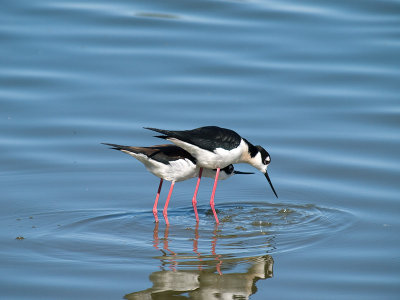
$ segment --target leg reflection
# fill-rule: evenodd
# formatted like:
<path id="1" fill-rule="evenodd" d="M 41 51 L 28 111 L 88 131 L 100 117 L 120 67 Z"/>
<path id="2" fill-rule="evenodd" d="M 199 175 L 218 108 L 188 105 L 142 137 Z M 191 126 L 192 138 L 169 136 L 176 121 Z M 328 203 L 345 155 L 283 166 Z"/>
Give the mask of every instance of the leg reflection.
<path id="1" fill-rule="evenodd" d="M 170 269 L 173 269 L 171 270 L 176 271 L 176 267 L 178 264 L 175 258 L 176 257 L 176 253 L 169 249 L 169 237 L 168 239 L 169 233 L 169 225 L 166 225 L 164 233 L 163 245 L 163 249 L 169 252 L 172 256 L 169 260 L 171 262 Z"/>
<path id="2" fill-rule="evenodd" d="M 155 225 L 153 232 L 153 247 L 158 250 L 160 250 L 158 246 L 159 246 L 159 241 L 158 232 L 159 226 L 159 222 L 156 222 Z"/>
<path id="3" fill-rule="evenodd" d="M 185 248 L 184 243 L 193 239 L 178 239 L 173 243 L 169 235 L 171 228 L 166 225 L 163 239 L 163 247 L 159 246 L 160 241 L 158 232 L 159 228 L 156 223 L 153 233 L 153 247 L 164 254 L 155 258 L 170 267 L 150 273 L 149 279 L 152 283 L 151 287 L 125 295 L 125 299 L 137 300 L 148 299 L 169 299 L 173 298 L 206 300 L 215 299 L 217 294 L 220 299 L 247 299 L 257 291 L 256 284 L 258 280 L 263 280 L 273 276 L 273 260 L 271 256 L 265 255 L 250 257 L 235 257 L 234 255 L 224 256 L 223 265 L 224 275 L 221 271 L 223 255 L 216 253 L 224 251 L 223 247 L 217 251 L 217 241 L 221 233 L 217 224 L 212 232 L 208 231 L 202 232 L 203 239 L 200 239 L 198 225 L 195 229 L 193 244 Z M 211 238 L 211 255 L 202 256 L 199 250 L 202 241 L 209 243 Z M 175 242 L 179 242 L 179 254 L 172 251 L 169 244 L 175 244 Z M 235 267 L 240 264 L 240 272 Z M 201 256 L 204 260 L 200 264 Z M 198 269 L 201 264 L 203 269 Z"/>
<path id="4" fill-rule="evenodd" d="M 219 224 L 217 222 L 214 227 L 213 235 L 211 245 L 211 252 L 212 254 L 218 262 L 216 266 L 216 269 L 219 275 L 222 275 L 221 268 L 222 263 L 221 256 L 216 254 L 216 246 L 218 238 L 217 234 L 218 232 L 218 228 Z"/>
<path id="5" fill-rule="evenodd" d="M 197 254 L 198 259 L 200 263 L 198 265 L 198 270 L 202 270 L 202 261 L 201 254 L 198 250 L 199 231 L 199 224 L 197 221 L 195 228 L 195 236 L 193 242 L 193 252 Z"/>

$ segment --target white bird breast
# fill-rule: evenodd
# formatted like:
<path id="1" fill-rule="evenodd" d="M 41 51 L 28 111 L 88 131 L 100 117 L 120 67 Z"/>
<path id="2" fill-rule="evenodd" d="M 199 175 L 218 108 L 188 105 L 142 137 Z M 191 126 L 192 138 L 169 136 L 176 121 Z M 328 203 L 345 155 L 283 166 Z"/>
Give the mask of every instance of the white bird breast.
<path id="1" fill-rule="evenodd" d="M 241 161 L 242 153 L 248 149 L 246 143 L 242 140 L 238 147 L 231 150 L 227 150 L 222 148 L 216 148 L 213 152 L 203 149 L 199 147 L 179 140 L 174 138 L 170 138 L 169 140 L 178 146 L 188 151 L 191 155 L 195 157 L 197 161 L 197 165 L 204 168 L 214 169 L 218 168 L 223 168 L 231 164 L 240 163 Z"/>

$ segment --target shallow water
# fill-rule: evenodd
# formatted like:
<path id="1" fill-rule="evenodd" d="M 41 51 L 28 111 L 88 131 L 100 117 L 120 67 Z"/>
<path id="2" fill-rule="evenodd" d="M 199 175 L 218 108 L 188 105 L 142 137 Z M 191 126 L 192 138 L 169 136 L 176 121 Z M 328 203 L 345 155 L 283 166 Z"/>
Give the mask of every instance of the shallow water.
<path id="1" fill-rule="evenodd" d="M 0 13 L 0 188 L 2 192 L 0 216 L 0 299 L 264 299 L 397 299 L 400 292 L 399 220 L 400 86 L 399 1 L 338 1 L 331 3 L 312 1 L 50 1 L 6 1 Z M 233 129 L 253 143 L 263 145 L 273 157 L 268 172 L 280 198 L 275 198 L 262 174 L 237 175 L 218 184 L 215 203 L 222 224 L 216 226 L 208 204 L 213 180 L 203 178 L 198 195 L 200 222 L 196 227 L 191 201 L 196 180 L 176 183 L 168 212 L 171 225 L 155 224 L 151 210 L 159 181 L 132 157 L 107 149 L 101 142 L 143 146 L 160 143 L 144 126 L 172 129 L 190 129 L 204 125 L 217 125 Z M 164 183 L 159 206 L 160 212 L 170 187 Z M 255 171 L 248 165 L 236 165 L 240 171 Z"/>

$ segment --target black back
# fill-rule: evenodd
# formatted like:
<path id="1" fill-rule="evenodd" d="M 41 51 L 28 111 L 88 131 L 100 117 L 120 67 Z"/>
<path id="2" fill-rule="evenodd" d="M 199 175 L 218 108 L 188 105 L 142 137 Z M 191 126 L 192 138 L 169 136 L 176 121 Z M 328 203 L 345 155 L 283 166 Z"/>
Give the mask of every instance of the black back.
<path id="1" fill-rule="evenodd" d="M 223 148 L 229 150 L 231 150 L 239 146 L 241 141 L 241 137 L 235 132 L 231 130 L 215 126 L 207 126 L 191 130 L 179 131 L 174 131 L 164 130 L 153 128 L 145 128 L 154 131 L 164 134 L 164 136 L 156 136 L 165 139 L 171 138 L 175 138 L 188 143 L 192 144 L 201 148 L 209 151 L 213 151 L 217 148 Z"/>

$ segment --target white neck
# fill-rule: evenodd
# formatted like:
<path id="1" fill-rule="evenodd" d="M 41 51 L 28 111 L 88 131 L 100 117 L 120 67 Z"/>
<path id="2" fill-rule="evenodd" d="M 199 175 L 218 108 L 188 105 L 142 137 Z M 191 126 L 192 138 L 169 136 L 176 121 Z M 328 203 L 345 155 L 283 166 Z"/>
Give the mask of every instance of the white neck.
<path id="1" fill-rule="evenodd" d="M 241 162 L 243 163 L 247 163 L 251 165 L 260 171 L 264 173 L 266 172 L 267 168 L 267 166 L 262 163 L 262 160 L 261 153 L 259 152 L 253 157 L 252 158 L 249 152 L 249 145 L 244 141 L 242 141 L 244 145 L 243 148 L 243 150 L 240 163 Z"/>

